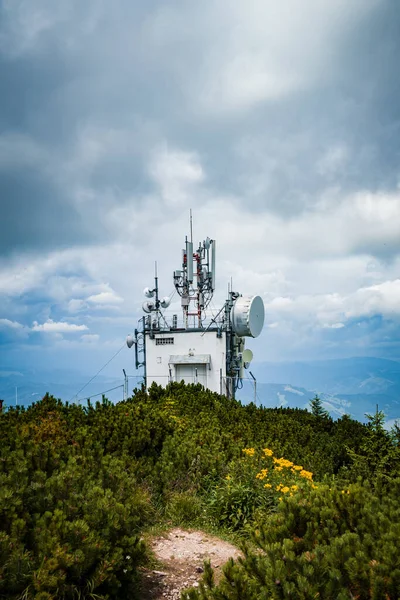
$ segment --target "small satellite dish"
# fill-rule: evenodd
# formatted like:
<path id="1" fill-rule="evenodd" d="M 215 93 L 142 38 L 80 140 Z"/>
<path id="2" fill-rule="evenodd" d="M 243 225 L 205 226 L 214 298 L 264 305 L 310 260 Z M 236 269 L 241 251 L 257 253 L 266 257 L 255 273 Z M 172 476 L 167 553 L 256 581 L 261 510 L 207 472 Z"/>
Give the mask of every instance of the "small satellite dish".
<path id="1" fill-rule="evenodd" d="M 134 345 L 135 341 L 133 337 L 130 335 L 128 335 L 126 339 L 126 343 L 128 348 L 130 348 Z"/>
<path id="2" fill-rule="evenodd" d="M 245 349 L 243 352 L 242 357 L 243 365 L 245 369 L 249 369 L 248 368 L 253 358 L 253 352 L 249 349 Z"/>
<path id="3" fill-rule="evenodd" d="M 149 301 L 145 301 L 142 305 L 142 308 L 145 313 L 151 313 L 155 308 L 154 302 Z"/>
<path id="4" fill-rule="evenodd" d="M 161 303 L 161 307 L 165 309 L 168 308 L 171 302 L 171 299 L 167 296 L 166 296 L 162 298 Z"/>
<path id="5" fill-rule="evenodd" d="M 148 287 L 147 287 L 143 290 L 144 296 L 148 298 L 152 298 L 154 295 L 154 291 L 152 290 Z"/>

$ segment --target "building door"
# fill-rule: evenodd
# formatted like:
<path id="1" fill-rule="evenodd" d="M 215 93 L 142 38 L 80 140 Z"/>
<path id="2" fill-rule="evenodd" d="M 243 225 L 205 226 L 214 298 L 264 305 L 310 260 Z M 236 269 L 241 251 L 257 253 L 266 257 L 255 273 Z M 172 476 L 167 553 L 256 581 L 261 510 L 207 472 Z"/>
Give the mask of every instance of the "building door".
<path id="1" fill-rule="evenodd" d="M 178 382 L 183 381 L 188 384 L 193 383 L 199 383 L 205 387 L 207 383 L 206 366 L 205 364 L 178 364 L 175 366 L 176 380 Z"/>

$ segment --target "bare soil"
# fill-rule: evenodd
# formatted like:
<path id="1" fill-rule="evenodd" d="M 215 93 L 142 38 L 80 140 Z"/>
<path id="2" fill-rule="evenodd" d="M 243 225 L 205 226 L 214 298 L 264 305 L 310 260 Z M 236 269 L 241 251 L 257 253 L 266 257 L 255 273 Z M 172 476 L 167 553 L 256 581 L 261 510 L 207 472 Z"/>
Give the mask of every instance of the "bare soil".
<path id="1" fill-rule="evenodd" d="M 201 531 L 189 531 L 178 528 L 174 528 L 162 536 L 155 537 L 150 542 L 151 547 L 161 566 L 153 570 L 147 569 L 143 570 L 141 599 L 146 600 L 178 600 L 183 589 L 198 586 L 198 582 L 202 575 L 204 560 L 208 559 L 215 570 L 217 580 L 222 567 L 230 557 L 236 558 L 241 555 L 240 551 L 233 545 L 216 537 L 212 536 Z"/>

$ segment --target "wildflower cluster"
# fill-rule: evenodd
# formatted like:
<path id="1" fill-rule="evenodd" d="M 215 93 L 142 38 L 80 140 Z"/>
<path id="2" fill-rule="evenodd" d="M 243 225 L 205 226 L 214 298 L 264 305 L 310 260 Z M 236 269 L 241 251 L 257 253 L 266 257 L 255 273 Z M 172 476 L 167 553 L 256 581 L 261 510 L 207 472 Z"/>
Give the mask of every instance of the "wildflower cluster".
<path id="1" fill-rule="evenodd" d="M 291 496 L 300 491 L 304 491 L 308 487 L 317 488 L 313 481 L 313 473 L 307 470 L 301 465 L 296 465 L 291 461 L 283 457 L 275 457 L 271 448 L 264 448 L 259 457 L 254 448 L 246 448 L 242 451 L 247 457 L 251 457 L 257 459 L 257 463 L 253 465 L 255 469 L 258 465 L 258 470 L 255 474 L 255 479 L 262 483 L 263 489 L 268 491 L 270 495 L 274 496 L 276 500 L 282 500 L 284 495 Z"/>
<path id="2" fill-rule="evenodd" d="M 266 513 L 273 512 L 277 504 L 285 498 L 290 498 L 300 493 L 304 494 L 315 485 L 313 481 L 313 473 L 283 457 L 276 457 L 271 449 L 267 447 L 260 450 L 253 447 L 244 447 L 242 451 L 242 457 L 231 461 L 222 481 L 220 480 L 214 490 L 210 503 L 211 512 L 218 522 L 233 529 L 238 529 L 258 522 L 259 518 L 263 519 Z"/>
<path id="3" fill-rule="evenodd" d="M 276 487 L 276 491 L 285 494 L 289 494 L 289 496 L 293 496 L 293 494 L 299 490 L 299 486 L 295 484 L 294 484 L 289 487 L 288 485 L 284 485 L 280 482 Z M 282 498 L 283 497 L 278 498 L 281 500 Z M 271 484 L 270 487 L 272 487 Z"/>
<path id="4" fill-rule="evenodd" d="M 254 456 L 255 454 L 255 449 L 253 448 L 246 448 L 241 451 L 247 455 L 245 456 Z"/>
<path id="5" fill-rule="evenodd" d="M 256 478 L 262 480 L 266 478 L 268 474 L 268 469 L 262 469 L 258 474 L 257 472 Z"/>
<path id="6" fill-rule="evenodd" d="M 300 476 L 310 481 L 312 481 L 313 474 L 312 473 L 312 472 L 307 471 L 303 469 L 300 472 Z"/>

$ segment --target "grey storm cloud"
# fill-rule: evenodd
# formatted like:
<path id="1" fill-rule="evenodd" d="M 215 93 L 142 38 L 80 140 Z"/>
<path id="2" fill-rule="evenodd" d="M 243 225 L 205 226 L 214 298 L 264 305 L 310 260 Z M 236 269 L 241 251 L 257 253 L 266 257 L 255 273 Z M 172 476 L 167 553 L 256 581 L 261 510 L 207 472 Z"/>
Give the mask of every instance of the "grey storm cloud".
<path id="1" fill-rule="evenodd" d="M 254 103 L 251 109 L 234 111 L 228 106 L 214 113 L 209 106 L 203 114 L 195 102 L 209 93 L 204 72 L 214 60 L 216 69 L 225 67 L 220 55 L 225 42 L 231 44 L 231 33 L 222 26 L 219 34 L 216 30 L 224 17 L 206 4 L 191 11 L 177 2 L 165 7 L 159 4 L 119 2 L 108 8 L 101 2 L 77 3 L 24 2 L 4 3 L 2 9 L 0 76 L 3 90 L 0 100 L 1 135 L 22 132 L 45 150 L 39 164 L 26 165 L 22 156 L 16 157 L 13 165 L 0 165 L 1 203 L 7 217 L 1 220 L 1 249 L 47 247 L 99 239 L 108 231 L 95 211 L 106 210 L 110 202 L 140 202 L 140 196 L 153 190 L 145 165 L 148 151 L 159 138 L 180 147 L 195 148 L 205 161 L 210 188 L 234 195 L 245 210 L 259 212 L 268 211 L 289 217 L 310 207 L 325 189 L 333 186 L 349 192 L 360 189 L 396 189 L 399 173 L 399 81 L 397 61 L 400 51 L 400 12 L 395 2 L 369 2 L 370 10 L 359 8 L 340 21 L 335 35 L 328 37 L 328 49 L 316 42 L 307 59 L 318 64 L 310 85 L 294 85 L 291 91 Z M 101 156 L 88 172 L 77 162 L 76 170 L 65 174 L 65 164 L 73 161 L 88 125 L 123 132 L 131 139 Z M 315 4 L 310 3 L 309 29 L 300 35 L 313 37 L 313 11 L 320 17 Z M 91 188 L 92 198 L 76 201 L 82 187 Z M 278 60 L 285 62 L 295 59 L 293 50 Z M 227 57 L 226 69 L 235 58 L 235 41 L 231 56 Z M 263 13 L 268 38 L 268 11 Z M 275 51 L 266 41 L 265 54 Z M 106 136 L 103 142 L 106 148 L 111 142 Z M 213 24 L 210 17 L 222 20 Z M 209 37 L 211 50 L 206 50 Z M 218 93 L 213 102 L 218 105 Z"/>
<path id="2" fill-rule="evenodd" d="M 2 203 L 2 214 L 0 230 L 0 253 L 7 254 L 16 250 L 36 248 L 45 249 L 51 247 L 62 247 L 74 241 L 81 240 L 88 234 L 88 228 L 84 226 L 79 216 L 74 209 L 66 204 L 65 199 L 50 183 L 31 170 L 2 173 L 0 177 L 0 197 L 4 199 Z"/>

